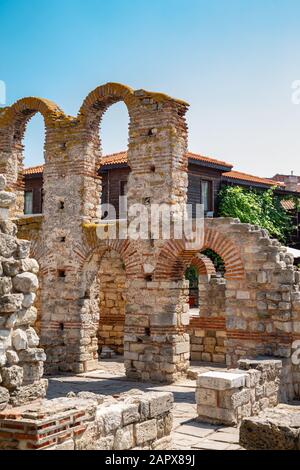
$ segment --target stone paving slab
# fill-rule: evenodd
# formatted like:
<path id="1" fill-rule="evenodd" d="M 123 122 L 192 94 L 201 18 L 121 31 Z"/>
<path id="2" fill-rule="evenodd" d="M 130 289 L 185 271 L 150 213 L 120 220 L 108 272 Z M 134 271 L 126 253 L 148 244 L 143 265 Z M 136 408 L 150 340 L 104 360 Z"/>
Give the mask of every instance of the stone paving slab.
<path id="1" fill-rule="evenodd" d="M 198 444 L 193 445 L 192 444 L 191 449 L 213 450 L 228 450 L 229 446 L 229 443 L 219 442 L 213 441 L 206 439 L 201 439 Z"/>
<path id="2" fill-rule="evenodd" d="M 209 439 L 212 440 L 222 442 L 237 444 L 239 443 L 239 434 L 237 430 L 237 432 L 233 434 L 226 432 L 228 433 L 222 432 L 216 432 L 210 435 L 209 434 Z"/>
<path id="3" fill-rule="evenodd" d="M 177 433 L 180 434 L 198 437 L 203 438 L 213 434 L 216 430 L 216 427 L 208 425 L 204 423 L 199 423 L 195 421 L 193 421 L 188 424 L 186 424 L 182 423 L 176 430 Z"/>

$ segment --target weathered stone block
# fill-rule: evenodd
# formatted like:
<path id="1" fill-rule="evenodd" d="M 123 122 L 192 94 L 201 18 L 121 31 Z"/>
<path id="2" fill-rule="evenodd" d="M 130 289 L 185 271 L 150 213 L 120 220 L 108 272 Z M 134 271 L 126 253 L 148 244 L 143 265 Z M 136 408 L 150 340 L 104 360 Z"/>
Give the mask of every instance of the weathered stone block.
<path id="1" fill-rule="evenodd" d="M 135 432 L 136 442 L 137 445 L 141 445 L 153 440 L 157 438 L 157 428 L 156 419 L 153 419 L 137 424 L 134 425 Z"/>
<path id="2" fill-rule="evenodd" d="M 197 405 L 198 420 L 200 421 L 219 424 L 229 425 L 229 426 L 237 424 L 237 418 L 234 410 L 224 409 L 219 407 L 215 407 L 203 405 Z"/>
<path id="3" fill-rule="evenodd" d="M 164 392 L 166 393 L 158 392 L 151 392 L 151 395 L 150 393 L 146 396 L 149 397 L 149 404 L 150 408 L 149 413 L 150 418 L 153 418 L 157 416 L 167 412 L 171 410 L 173 406 L 173 399 L 174 401 L 173 394 L 170 392 Z"/>
<path id="4" fill-rule="evenodd" d="M 241 387 L 245 385 L 247 374 L 239 373 L 241 374 L 232 373 L 211 371 L 203 374 L 198 375 L 197 382 L 197 386 L 203 388 L 218 390 L 223 390 Z"/>
<path id="5" fill-rule="evenodd" d="M 218 399 L 218 395 L 216 390 L 201 388 L 196 390 L 196 403 L 200 405 L 217 406 Z"/>
<path id="6" fill-rule="evenodd" d="M 125 450 L 132 449 L 134 446 L 134 439 L 133 426 L 132 424 L 117 430 L 115 435 L 113 448 L 116 450 Z"/>

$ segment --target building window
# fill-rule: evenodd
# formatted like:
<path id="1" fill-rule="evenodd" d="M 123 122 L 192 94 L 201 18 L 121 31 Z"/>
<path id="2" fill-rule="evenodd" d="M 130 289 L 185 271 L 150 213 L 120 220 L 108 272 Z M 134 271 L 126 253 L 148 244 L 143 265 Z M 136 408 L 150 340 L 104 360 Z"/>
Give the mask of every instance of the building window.
<path id="1" fill-rule="evenodd" d="M 203 204 L 205 213 L 213 210 L 212 205 L 213 198 L 212 189 L 212 181 L 205 180 L 201 180 L 201 204 Z"/>
<path id="2" fill-rule="evenodd" d="M 125 196 L 127 192 L 127 181 L 123 180 L 124 181 L 120 181 L 120 196 Z"/>
<path id="3" fill-rule="evenodd" d="M 31 191 L 25 191 L 24 198 L 24 214 L 32 214 L 33 212 L 33 192 Z"/>

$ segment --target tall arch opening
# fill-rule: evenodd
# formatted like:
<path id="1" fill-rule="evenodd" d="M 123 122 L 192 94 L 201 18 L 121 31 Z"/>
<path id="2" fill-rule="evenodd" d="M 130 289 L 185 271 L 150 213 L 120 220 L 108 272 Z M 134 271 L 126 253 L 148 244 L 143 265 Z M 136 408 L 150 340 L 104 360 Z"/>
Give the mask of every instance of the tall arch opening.
<path id="1" fill-rule="evenodd" d="M 126 273 L 124 261 L 119 253 L 113 249 L 105 249 L 101 248 L 93 252 L 86 263 L 83 270 L 82 301 L 82 306 L 89 318 L 91 327 L 89 333 L 91 341 L 88 347 L 90 356 L 89 361 L 94 360 L 96 369 L 98 361 L 114 358 L 123 361 L 124 343 L 124 330 L 126 298 Z"/>
<path id="2" fill-rule="evenodd" d="M 100 316 L 98 334 L 98 353 L 100 358 L 105 359 L 116 355 L 121 356 L 124 352 L 124 329 L 125 317 L 126 295 L 126 274 L 124 264 L 119 254 L 113 250 L 108 250 L 104 255 L 101 261 L 98 273 L 98 282 L 100 294 L 99 299 Z"/>
<path id="3" fill-rule="evenodd" d="M 38 113 L 27 122 L 24 138 L 23 166 L 24 166 L 23 174 L 24 194 L 24 215 L 42 214 L 43 210 L 43 173 L 44 157 L 45 135 L 45 126 L 43 117 Z"/>
<path id="4" fill-rule="evenodd" d="M 124 199 L 127 193 L 127 184 L 130 171 L 127 161 L 128 139 L 129 116 L 127 106 L 121 101 L 110 106 L 104 114 L 100 121 L 99 131 L 101 151 L 101 159 L 100 174 L 102 178 L 102 194 L 101 203 L 107 205 L 102 213 L 102 217 L 107 220 L 121 219 L 125 217 L 125 211 L 126 205 Z"/>
<path id="5" fill-rule="evenodd" d="M 192 259 L 190 265 L 185 273 L 185 278 L 189 273 L 189 311 L 190 319 L 188 328 L 188 332 L 190 336 L 190 357 L 191 361 L 210 363 L 225 364 L 226 360 L 225 339 L 226 330 L 225 323 L 225 299 L 226 281 L 224 277 L 224 262 L 221 257 L 211 250 L 205 250 Z M 197 305 L 195 305 L 195 296 L 197 299 Z"/>

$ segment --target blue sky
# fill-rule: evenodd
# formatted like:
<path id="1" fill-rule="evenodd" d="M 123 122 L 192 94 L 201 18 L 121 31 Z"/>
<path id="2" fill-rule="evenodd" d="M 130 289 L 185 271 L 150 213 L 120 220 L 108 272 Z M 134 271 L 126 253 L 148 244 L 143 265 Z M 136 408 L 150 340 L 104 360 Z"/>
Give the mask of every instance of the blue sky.
<path id="1" fill-rule="evenodd" d="M 164 92 L 190 102 L 188 117 L 190 150 L 234 163 L 237 169 L 264 176 L 271 176 L 277 172 L 288 173 L 292 170 L 300 175 L 300 106 L 291 102 L 291 85 L 294 80 L 300 80 L 300 2 L 296 0 L 53 0 L 0 0 L 0 79 L 5 81 L 7 89 L 7 105 L 24 96 L 41 96 L 53 100 L 69 114 L 76 114 L 85 96 L 95 87 L 108 81 L 120 82 L 134 87 Z M 127 119 L 125 106 L 118 103 L 108 111 L 103 124 L 103 144 L 105 152 L 119 151 L 127 145 Z M 26 135 L 26 165 L 42 163 L 42 143 L 43 126 L 41 117 L 34 117 L 29 125 Z"/>

